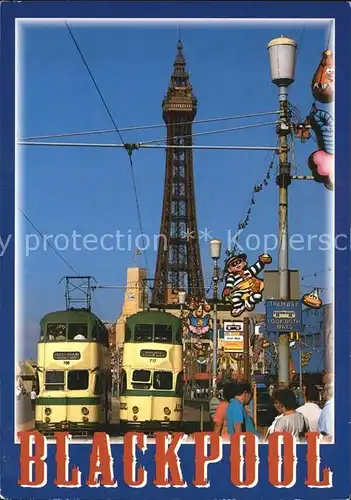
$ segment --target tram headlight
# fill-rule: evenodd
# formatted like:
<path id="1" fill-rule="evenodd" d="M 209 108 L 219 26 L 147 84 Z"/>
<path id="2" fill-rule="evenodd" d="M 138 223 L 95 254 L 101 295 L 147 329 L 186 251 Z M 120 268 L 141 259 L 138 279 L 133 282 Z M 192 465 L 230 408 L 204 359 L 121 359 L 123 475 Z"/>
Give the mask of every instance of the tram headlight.
<path id="1" fill-rule="evenodd" d="M 45 420 L 46 423 L 50 423 L 50 421 L 51 421 L 49 417 L 46 417 Z"/>
<path id="2" fill-rule="evenodd" d="M 89 413 L 89 412 L 88 408 L 84 407 L 80 409 L 82 410 L 81 411 L 83 415 L 88 415 Z"/>
<path id="3" fill-rule="evenodd" d="M 139 408 L 137 406 L 133 406 L 132 411 L 135 415 L 136 414 L 139 412 Z"/>
<path id="4" fill-rule="evenodd" d="M 52 410 L 48 407 L 46 408 L 45 409 L 45 415 L 49 416 L 50 414 L 51 416 Z"/>
<path id="5" fill-rule="evenodd" d="M 83 423 L 84 421 L 85 423 L 89 421 L 89 418 L 85 416 L 83 416 L 82 421 L 83 419 Z"/>
<path id="6" fill-rule="evenodd" d="M 170 415 L 171 414 L 171 410 L 167 407 L 165 407 L 164 410 L 165 415 Z"/>

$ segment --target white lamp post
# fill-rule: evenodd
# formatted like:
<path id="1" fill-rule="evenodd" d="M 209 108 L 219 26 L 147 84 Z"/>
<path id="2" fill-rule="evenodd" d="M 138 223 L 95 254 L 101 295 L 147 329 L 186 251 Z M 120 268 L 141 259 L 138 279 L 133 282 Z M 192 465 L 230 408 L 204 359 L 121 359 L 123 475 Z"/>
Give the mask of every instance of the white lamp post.
<path id="1" fill-rule="evenodd" d="M 213 326 L 213 358 L 212 381 L 212 392 L 213 398 L 216 394 L 217 376 L 217 334 L 218 336 L 217 327 L 217 312 L 218 290 L 219 272 L 218 265 L 218 261 L 220 257 L 221 253 L 221 240 L 215 240 L 210 241 L 210 249 L 211 257 L 214 263 L 213 270 L 213 285 L 214 283 L 213 291 L 214 289 L 213 298 L 213 309 L 214 313 Z"/>
<path id="2" fill-rule="evenodd" d="M 278 86 L 278 96 L 280 108 L 280 117 L 277 128 L 277 132 L 279 139 L 279 173 L 277 177 L 277 183 L 279 187 L 279 239 L 280 243 L 278 253 L 279 281 L 279 298 L 286 301 L 290 298 L 289 275 L 289 252 L 288 223 L 288 187 L 291 182 L 291 167 L 288 156 L 288 136 L 291 131 L 288 108 L 288 86 L 292 84 L 294 80 L 295 65 L 297 44 L 294 40 L 282 36 L 273 40 L 268 43 L 268 49 L 272 82 Z M 282 333 L 279 337 L 279 383 L 284 386 L 289 384 L 289 336 Z"/>

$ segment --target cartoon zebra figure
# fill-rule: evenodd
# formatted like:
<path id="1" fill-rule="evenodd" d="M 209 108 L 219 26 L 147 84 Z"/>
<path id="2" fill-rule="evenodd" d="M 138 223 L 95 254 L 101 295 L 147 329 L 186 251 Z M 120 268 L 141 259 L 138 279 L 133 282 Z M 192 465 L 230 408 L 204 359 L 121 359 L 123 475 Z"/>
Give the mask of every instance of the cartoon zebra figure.
<path id="1" fill-rule="evenodd" d="M 272 259 L 270 255 L 266 254 L 259 256 L 258 261 L 249 267 L 247 262 L 247 258 L 246 254 L 243 253 L 233 256 L 228 259 L 226 263 L 226 273 L 227 271 L 225 286 L 223 292 L 223 297 L 226 302 L 230 302 L 233 306 L 231 314 L 235 317 L 239 316 L 246 310 L 251 311 L 255 308 L 256 304 L 262 301 L 263 297 L 262 292 L 264 288 L 263 280 L 256 277 L 264 268 L 266 264 L 272 263 Z"/>

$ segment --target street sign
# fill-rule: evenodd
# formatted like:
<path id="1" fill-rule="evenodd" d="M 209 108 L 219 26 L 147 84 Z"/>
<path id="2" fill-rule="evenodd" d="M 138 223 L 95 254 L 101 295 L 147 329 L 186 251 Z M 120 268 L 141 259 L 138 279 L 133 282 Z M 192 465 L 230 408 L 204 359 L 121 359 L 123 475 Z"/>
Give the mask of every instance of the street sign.
<path id="1" fill-rule="evenodd" d="M 224 329 L 224 335 L 231 333 L 238 332 L 243 332 L 244 330 L 244 322 L 242 321 L 224 321 L 224 325 L 223 323 Z"/>
<path id="2" fill-rule="evenodd" d="M 266 301 L 266 329 L 268 333 L 298 332 L 302 332 L 302 302 L 299 300 L 289 300 L 271 299 Z"/>
<path id="3" fill-rule="evenodd" d="M 224 352 L 228 352 L 243 353 L 244 351 L 244 336 L 242 335 L 235 335 L 229 336 L 228 334 L 228 336 L 223 343 Z"/>

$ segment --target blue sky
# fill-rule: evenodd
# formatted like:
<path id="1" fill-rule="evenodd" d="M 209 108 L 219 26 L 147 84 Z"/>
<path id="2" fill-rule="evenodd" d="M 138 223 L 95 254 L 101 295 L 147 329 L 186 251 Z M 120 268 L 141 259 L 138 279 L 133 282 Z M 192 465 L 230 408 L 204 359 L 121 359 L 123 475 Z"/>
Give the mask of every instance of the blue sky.
<path id="1" fill-rule="evenodd" d="M 135 259 L 135 244 L 129 251 L 73 250 L 71 233 L 102 235 L 119 231 L 135 239 L 140 232 L 132 181 L 127 155 L 123 149 L 77 148 L 21 146 L 23 173 L 23 197 L 20 207 L 44 235 L 66 234 L 72 243 L 61 254 L 81 275 L 93 275 L 100 284 L 125 284 L 127 267 L 137 264 L 144 267 L 143 255 Z M 198 102 L 197 120 L 273 111 L 277 109 L 277 88 L 270 82 L 267 42 L 282 34 L 302 41 L 298 56 L 294 83 L 290 89 L 290 101 L 298 108 L 302 119 L 308 114 L 313 100 L 309 85 L 325 48 L 329 25 L 301 24 L 181 26 L 181 33 L 187 65 Z M 70 26 L 119 128 L 131 126 L 162 124 L 162 101 L 169 82 L 178 38 L 178 25 L 78 25 L 71 21 Z M 114 128 L 63 22 L 55 25 L 22 25 L 21 66 L 21 116 L 18 136 L 23 137 Z M 229 230 L 234 235 L 239 221 L 246 215 L 254 185 L 263 181 L 272 155 L 264 151 L 219 151 L 195 150 L 194 161 L 198 229 L 208 231 L 227 245 Z M 64 308 L 64 289 L 59 279 L 73 273 L 50 248 L 44 249 L 41 241 L 40 248 L 24 257 L 25 335 L 24 356 L 34 356 L 39 320 L 48 311 Z M 144 232 L 152 237 L 159 233 L 165 168 L 165 151 L 161 149 L 137 150 L 133 156 L 138 195 Z M 327 233 L 332 196 L 323 186 L 313 182 L 295 181 L 290 188 L 290 234 L 299 233 L 307 240 L 308 235 Z M 245 243 L 245 236 L 256 233 L 262 242 L 264 234 L 276 234 L 278 225 L 278 190 L 274 179 L 256 198 L 249 225 L 240 239 Z M 274 124 L 251 129 L 201 136 L 193 141 L 198 145 L 256 145 L 275 146 L 276 140 Z M 318 242 L 313 240 L 310 251 L 290 251 L 290 267 L 300 270 L 301 277 L 329 268 L 331 255 L 318 249 Z M 99 290 L 93 297 L 93 308 L 106 322 L 116 319 L 121 311 L 124 290 Z M 274 115 L 254 118 L 194 125 L 194 133 L 274 121 Z M 309 174 L 307 158 L 317 147 L 312 139 L 304 145 L 295 140 L 295 160 L 298 175 Z M 140 142 L 164 137 L 165 129 L 122 132 L 125 142 Z M 60 140 L 67 142 L 121 142 L 115 133 Z M 330 271 L 304 279 L 303 284 L 329 287 Z M 201 240 L 204 275 L 208 279 L 211 274 L 209 243 Z M 156 254 L 152 245 L 147 254 L 150 276 L 154 273 Z M 36 233 L 29 223 L 23 220 L 23 231 L 27 234 Z M 247 250 L 250 261 L 263 251 L 262 246 L 254 251 Z M 277 256 L 274 250 L 272 269 L 277 265 Z M 325 299 L 330 300 L 330 293 L 326 292 Z"/>

